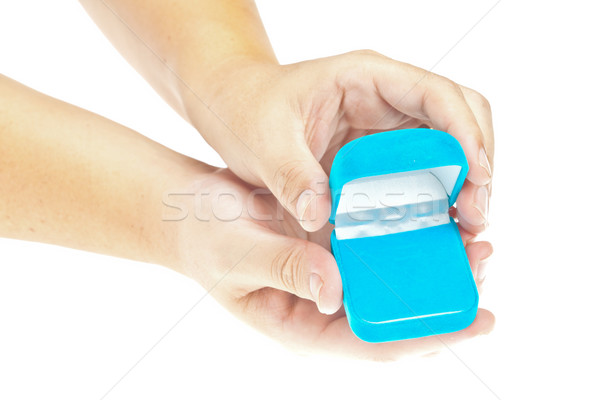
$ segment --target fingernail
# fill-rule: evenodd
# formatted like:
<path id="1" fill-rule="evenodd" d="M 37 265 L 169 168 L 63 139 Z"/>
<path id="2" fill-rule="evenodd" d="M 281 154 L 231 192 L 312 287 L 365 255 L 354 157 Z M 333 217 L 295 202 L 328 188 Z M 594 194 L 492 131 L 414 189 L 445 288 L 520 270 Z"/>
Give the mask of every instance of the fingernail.
<path id="1" fill-rule="evenodd" d="M 490 180 L 492 177 L 492 173 L 491 168 L 487 154 L 484 148 L 482 147 L 480 148 L 479 157 L 479 163 L 482 168 L 484 168 Z"/>
<path id="2" fill-rule="evenodd" d="M 486 336 L 490 334 L 493 330 L 493 327 L 490 328 L 485 330 L 479 333 L 477 336 Z"/>
<path id="3" fill-rule="evenodd" d="M 320 306 L 320 292 L 323 285 L 323 282 L 319 275 L 313 272 L 310 276 L 310 284 L 309 282 L 310 290 L 311 294 L 318 307 Z"/>
<path id="4" fill-rule="evenodd" d="M 486 277 L 487 262 L 485 261 L 480 261 L 477 271 L 477 275 L 476 279 L 479 281 L 483 281 Z"/>
<path id="5" fill-rule="evenodd" d="M 300 222 L 304 228 L 304 221 L 306 217 L 305 215 L 307 211 L 313 200 L 317 197 L 314 191 L 310 189 L 307 189 L 301 193 L 298 199 L 297 204 L 297 215 Z"/>
<path id="6" fill-rule="evenodd" d="M 486 224 L 487 226 L 488 221 L 488 217 L 489 195 L 488 190 L 486 186 L 481 186 L 477 191 L 475 197 L 475 201 L 474 206 L 480 214 L 483 220 L 480 224 Z"/>
<path id="7" fill-rule="evenodd" d="M 334 313 L 339 309 L 339 305 L 335 306 L 326 305 L 321 303 L 320 293 L 323 286 L 323 282 L 320 276 L 313 272 L 310 276 L 310 288 L 311 294 L 318 307 L 319 311 L 324 314 L 330 315 Z"/>

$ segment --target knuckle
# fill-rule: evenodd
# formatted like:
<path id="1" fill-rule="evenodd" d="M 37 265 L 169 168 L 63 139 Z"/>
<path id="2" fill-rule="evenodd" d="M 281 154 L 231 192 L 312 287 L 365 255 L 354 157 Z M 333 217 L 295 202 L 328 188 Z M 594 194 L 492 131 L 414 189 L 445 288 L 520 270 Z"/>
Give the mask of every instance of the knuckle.
<path id="1" fill-rule="evenodd" d="M 303 276 L 303 263 L 305 251 L 305 245 L 301 246 L 296 244 L 285 247 L 277 253 L 272 262 L 271 269 L 272 278 L 275 282 L 279 282 L 284 289 L 291 293 L 298 293 L 300 289 Z"/>
<path id="2" fill-rule="evenodd" d="M 462 96 L 461 95 L 461 91 L 459 85 L 450 79 L 440 75 L 433 73 L 429 72 L 425 72 L 426 74 L 422 79 L 428 93 L 432 95 L 445 96 L 450 95 L 458 97 Z"/>
<path id="3" fill-rule="evenodd" d="M 378 52 L 371 49 L 361 49 L 359 50 L 355 50 L 348 53 L 347 54 L 349 61 L 353 64 L 358 61 L 364 61 L 365 58 L 375 58 L 379 59 L 386 58 L 382 54 Z"/>
<path id="4" fill-rule="evenodd" d="M 380 53 L 377 52 L 371 49 L 358 49 L 360 50 L 355 50 L 351 52 L 356 55 L 367 56 L 380 56 Z"/>
<path id="5" fill-rule="evenodd" d="M 459 85 L 455 82 L 448 78 L 438 75 L 437 76 L 439 84 L 450 91 L 452 91 L 456 93 L 460 96 L 461 91 Z"/>
<path id="6" fill-rule="evenodd" d="M 464 90 L 463 88 L 463 92 L 466 98 L 472 103 L 481 109 L 487 111 L 491 111 L 491 106 L 487 98 L 480 93 L 472 89 L 468 89 Z"/>
<path id="7" fill-rule="evenodd" d="M 279 195 L 277 196 L 284 206 L 290 207 L 299 196 L 304 188 L 302 179 L 306 170 L 303 162 L 294 160 L 290 160 L 279 166 L 275 171 L 272 178 L 274 194 L 275 193 Z"/>
<path id="8" fill-rule="evenodd" d="M 423 71 L 424 75 L 418 80 L 416 84 L 420 85 L 422 84 L 424 88 L 424 94 L 421 99 L 421 103 L 420 108 L 423 110 L 429 110 L 428 104 L 433 103 L 437 104 L 451 102 L 463 97 L 458 85 L 453 81 L 443 76 L 427 71 Z"/>

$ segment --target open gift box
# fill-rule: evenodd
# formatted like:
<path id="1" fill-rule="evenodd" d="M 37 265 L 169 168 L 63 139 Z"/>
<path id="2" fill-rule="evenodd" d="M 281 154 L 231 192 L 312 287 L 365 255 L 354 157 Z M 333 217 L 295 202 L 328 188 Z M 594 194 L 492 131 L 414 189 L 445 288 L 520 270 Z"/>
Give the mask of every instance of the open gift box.
<path id="1" fill-rule="evenodd" d="M 478 293 L 456 222 L 447 212 L 456 199 L 468 172 L 468 164 L 460 144 L 450 134 L 430 129 L 407 129 L 364 136 L 345 145 L 336 155 L 330 173 L 330 185 L 332 196 L 332 211 L 330 222 L 335 225 L 331 238 L 331 246 L 342 277 L 344 294 L 344 306 L 351 329 L 362 340 L 370 342 L 384 342 L 446 333 L 464 329 L 474 320 L 478 307 Z"/>

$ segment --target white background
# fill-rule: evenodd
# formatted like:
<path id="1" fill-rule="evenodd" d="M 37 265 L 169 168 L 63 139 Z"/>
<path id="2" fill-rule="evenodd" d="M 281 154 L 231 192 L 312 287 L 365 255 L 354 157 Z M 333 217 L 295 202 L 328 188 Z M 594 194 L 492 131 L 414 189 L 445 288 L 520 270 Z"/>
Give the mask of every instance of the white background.
<path id="1" fill-rule="evenodd" d="M 599 301 L 598 172 L 600 64 L 598 46 L 600 31 L 595 1 L 501 1 L 477 26 L 473 27 L 496 1 L 301 1 L 259 1 L 260 11 L 280 61 L 286 63 L 368 47 L 392 57 L 429 69 L 482 92 L 492 102 L 496 134 L 496 168 L 488 237 L 495 247 L 481 304 L 498 316 L 494 333 L 456 347 L 439 355 L 384 364 L 295 355 L 232 318 L 208 295 L 122 380 L 118 381 L 205 293 L 199 285 L 164 268 L 40 244 L 0 240 L 0 399 L 100 399 L 118 382 L 105 399 L 218 398 L 232 395 L 271 398 L 448 398 L 453 399 L 598 398 L 598 307 Z M 165 104 L 109 44 L 76 1 L 2 1 L 0 7 L 0 72 L 43 92 L 91 110 L 133 128 L 174 149 L 214 164 L 222 163 L 204 141 Z"/>

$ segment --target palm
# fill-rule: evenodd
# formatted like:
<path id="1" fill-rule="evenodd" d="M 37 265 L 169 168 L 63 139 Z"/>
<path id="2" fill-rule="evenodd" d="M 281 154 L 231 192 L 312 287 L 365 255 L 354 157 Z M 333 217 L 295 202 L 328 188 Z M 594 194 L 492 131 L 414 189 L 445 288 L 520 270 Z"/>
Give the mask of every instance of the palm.
<path id="1" fill-rule="evenodd" d="M 342 146 L 353 140 L 366 135 L 382 131 L 414 128 L 426 125 L 426 121 L 412 117 L 395 109 L 393 104 L 389 104 L 372 84 L 364 84 L 356 85 L 349 82 L 344 86 L 332 81 L 331 87 L 316 92 L 310 88 L 305 96 L 300 97 L 298 108 L 307 111 L 302 117 L 305 122 L 305 135 L 309 147 L 326 172 L 329 173 L 334 157 Z"/>

